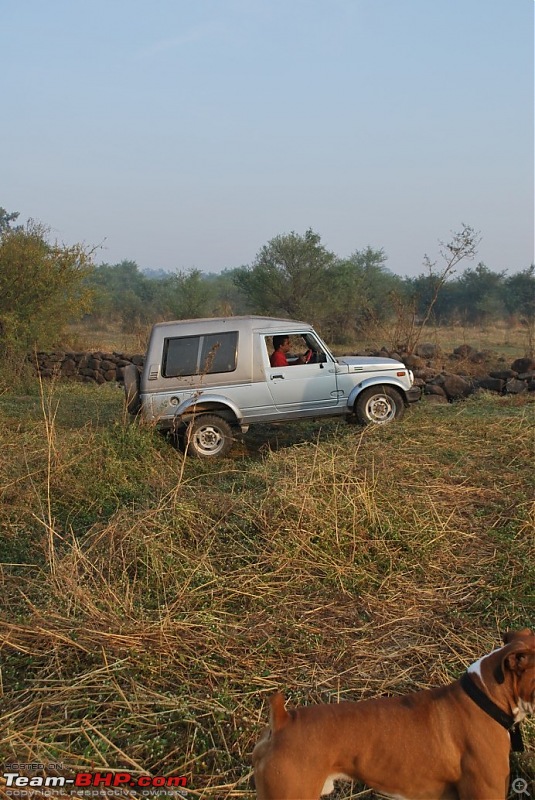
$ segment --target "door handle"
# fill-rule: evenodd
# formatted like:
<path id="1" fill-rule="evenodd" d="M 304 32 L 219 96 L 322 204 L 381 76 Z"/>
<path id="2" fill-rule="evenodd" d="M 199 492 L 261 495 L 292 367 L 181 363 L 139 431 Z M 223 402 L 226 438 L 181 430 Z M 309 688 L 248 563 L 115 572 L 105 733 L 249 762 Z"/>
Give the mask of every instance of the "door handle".
<path id="1" fill-rule="evenodd" d="M 272 375 L 270 376 L 271 380 L 278 379 L 284 379 L 284 375 L 280 374 L 276 374 L 278 375 Z"/>

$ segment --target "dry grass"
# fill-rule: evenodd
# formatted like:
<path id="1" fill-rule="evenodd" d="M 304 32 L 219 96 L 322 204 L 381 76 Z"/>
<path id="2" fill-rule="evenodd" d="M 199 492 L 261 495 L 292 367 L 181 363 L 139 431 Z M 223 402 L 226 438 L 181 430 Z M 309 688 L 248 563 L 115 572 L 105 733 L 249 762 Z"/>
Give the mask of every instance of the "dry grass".
<path id="1" fill-rule="evenodd" d="M 124 331 L 120 324 L 109 321 L 96 326 L 93 321 L 72 323 L 67 328 L 64 335 L 64 346 L 77 350 L 86 351 L 123 352 L 133 354 L 140 354 L 146 351 L 151 328 L 150 324 L 142 325 L 132 331 Z"/>
<path id="2" fill-rule="evenodd" d="M 482 397 L 458 406 L 417 408 L 396 426 L 362 430 L 332 422 L 279 428 L 277 452 L 252 448 L 216 465 L 185 461 L 155 434 L 121 424 L 120 399 L 110 391 L 84 388 L 74 393 L 57 389 L 23 416 L 17 404 L 3 398 L 0 468 L 0 493 L 3 500 L 0 634 L 1 666 L 0 756 L 21 761 L 61 762 L 65 769 L 129 769 L 137 773 L 189 775 L 191 797 L 249 797 L 250 752 L 267 717 L 266 700 L 274 689 L 283 689 L 294 702 L 337 701 L 443 684 L 460 674 L 464 666 L 499 644 L 499 630 L 533 623 L 533 405 L 525 398 Z M 514 765 L 514 774 L 530 777 L 533 749 Z M 76 409 L 87 409 L 96 404 L 86 424 L 73 425 Z M 533 725 L 524 725 L 533 747 Z M 351 796 L 373 796 L 355 787 Z"/>
<path id="3" fill-rule="evenodd" d="M 523 325 L 503 322 L 481 327 L 456 325 L 439 327 L 427 326 L 419 342 L 427 341 L 438 345 L 444 353 L 450 353 L 458 346 L 468 344 L 480 351 L 490 351 L 511 360 L 526 355 L 529 348 L 529 338 L 527 329 Z M 135 353 L 145 353 L 151 326 L 145 326 L 134 332 L 123 332 L 118 324 L 106 323 L 96 330 L 93 324 L 77 323 L 71 325 L 66 333 L 65 345 L 75 350 L 112 351 Z M 333 348 L 338 355 L 362 349 L 390 346 L 394 338 L 394 330 L 386 326 L 380 330 L 370 330 L 369 335 L 353 342 L 349 345 L 339 345 Z"/>

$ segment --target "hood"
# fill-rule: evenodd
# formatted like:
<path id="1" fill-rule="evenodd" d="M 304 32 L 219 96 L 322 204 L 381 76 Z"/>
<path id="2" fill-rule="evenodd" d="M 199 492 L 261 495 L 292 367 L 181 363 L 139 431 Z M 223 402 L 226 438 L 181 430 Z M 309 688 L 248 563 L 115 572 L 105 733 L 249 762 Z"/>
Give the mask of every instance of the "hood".
<path id="1" fill-rule="evenodd" d="M 336 359 L 339 365 L 348 367 L 348 372 L 375 371 L 404 370 L 408 372 L 408 368 L 400 361 L 386 357 L 343 356 Z"/>

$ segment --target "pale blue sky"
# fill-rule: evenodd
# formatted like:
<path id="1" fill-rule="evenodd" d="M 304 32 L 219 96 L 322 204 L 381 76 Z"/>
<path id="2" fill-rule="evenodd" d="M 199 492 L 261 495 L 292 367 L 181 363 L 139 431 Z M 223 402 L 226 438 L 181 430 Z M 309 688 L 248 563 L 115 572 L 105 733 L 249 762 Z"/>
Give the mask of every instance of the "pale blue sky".
<path id="1" fill-rule="evenodd" d="M 437 257 L 437 243 L 466 222 L 482 232 L 478 259 L 494 270 L 520 271 L 533 262 L 533 0 L 150 0 L 0 0 L 0 206 L 47 223 L 62 242 L 105 243 L 96 260 L 112 263 L 131 258 L 144 268 L 219 270 L 251 263 L 259 249 L 276 234 L 313 228 L 339 257 L 368 246 L 386 249 L 389 269 L 399 274 L 419 274 L 424 254 Z"/>

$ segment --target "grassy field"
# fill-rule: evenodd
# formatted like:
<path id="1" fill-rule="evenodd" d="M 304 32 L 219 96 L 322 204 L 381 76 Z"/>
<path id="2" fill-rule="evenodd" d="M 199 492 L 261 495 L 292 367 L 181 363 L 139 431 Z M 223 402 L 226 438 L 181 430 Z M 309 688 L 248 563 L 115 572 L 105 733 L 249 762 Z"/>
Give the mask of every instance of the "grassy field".
<path id="1" fill-rule="evenodd" d="M 235 446 L 232 457 L 210 465 L 182 457 L 163 436 L 126 420 L 119 389 L 60 384 L 0 395 L 0 760 L 55 762 L 67 770 L 127 769 L 137 773 L 188 775 L 191 797 L 249 798 L 250 754 L 267 717 L 267 697 L 280 688 L 295 702 L 337 701 L 440 685 L 460 675 L 464 667 L 499 644 L 500 630 L 534 624 L 533 402 L 526 396 L 504 398 L 482 394 L 457 405 L 416 407 L 396 426 L 363 429 L 334 421 L 258 427 Z M 513 761 L 513 775 L 533 780 L 534 724 L 523 724 L 529 752 Z M 339 797 L 374 797 L 360 786 L 341 790 Z"/>

